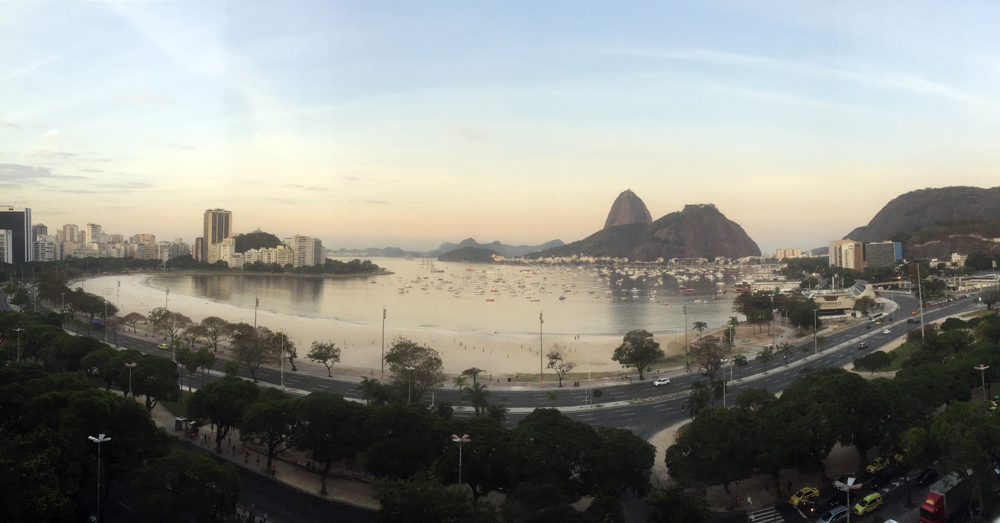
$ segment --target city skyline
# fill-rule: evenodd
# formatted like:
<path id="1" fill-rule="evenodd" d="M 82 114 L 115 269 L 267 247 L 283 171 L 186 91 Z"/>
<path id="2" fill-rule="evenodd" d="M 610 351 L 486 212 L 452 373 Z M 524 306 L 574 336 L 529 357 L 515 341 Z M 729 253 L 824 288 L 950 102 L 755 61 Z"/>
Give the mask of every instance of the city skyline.
<path id="1" fill-rule="evenodd" d="M 0 26 L 0 184 L 5 204 L 33 208 L 33 221 L 56 229 L 67 223 L 97 223 L 126 235 L 145 232 L 195 242 L 204 210 L 221 207 L 240 217 L 235 232 L 299 233 L 323 239 L 328 248 L 398 247 L 422 251 L 465 238 L 533 245 L 558 238 L 569 243 L 599 230 L 616 195 L 630 188 L 644 201 L 655 219 L 690 204 L 711 203 L 746 230 L 763 250 L 821 247 L 868 222 L 887 201 L 912 190 L 953 185 L 996 186 L 1000 67 L 997 55 L 1000 8 L 988 3 L 896 3 L 806 7 L 786 2 L 606 7 L 551 4 L 474 5 L 439 3 L 384 8 L 340 3 L 257 4 L 162 2 L 83 3 L 3 2 Z"/>

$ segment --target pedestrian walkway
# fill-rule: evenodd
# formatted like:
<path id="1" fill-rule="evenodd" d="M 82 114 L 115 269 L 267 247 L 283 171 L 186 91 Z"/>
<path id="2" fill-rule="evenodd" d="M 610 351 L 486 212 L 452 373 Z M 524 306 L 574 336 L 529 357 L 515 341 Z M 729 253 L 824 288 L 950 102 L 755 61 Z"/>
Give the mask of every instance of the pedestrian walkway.
<path id="1" fill-rule="evenodd" d="M 750 523 L 784 523 L 785 521 L 778 511 L 773 506 L 749 514 L 749 519 Z"/>

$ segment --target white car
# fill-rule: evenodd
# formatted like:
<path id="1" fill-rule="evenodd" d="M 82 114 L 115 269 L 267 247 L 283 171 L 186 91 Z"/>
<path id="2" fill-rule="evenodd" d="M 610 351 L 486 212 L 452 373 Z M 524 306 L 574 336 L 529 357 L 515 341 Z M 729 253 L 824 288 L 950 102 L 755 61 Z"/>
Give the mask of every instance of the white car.
<path id="1" fill-rule="evenodd" d="M 888 329 L 884 329 L 886 330 L 883 330 L 883 334 L 890 334 L 890 331 Z"/>
<path id="2" fill-rule="evenodd" d="M 670 379 L 665 377 L 664 378 L 660 378 L 656 380 L 653 382 L 654 386 L 670 385 Z"/>

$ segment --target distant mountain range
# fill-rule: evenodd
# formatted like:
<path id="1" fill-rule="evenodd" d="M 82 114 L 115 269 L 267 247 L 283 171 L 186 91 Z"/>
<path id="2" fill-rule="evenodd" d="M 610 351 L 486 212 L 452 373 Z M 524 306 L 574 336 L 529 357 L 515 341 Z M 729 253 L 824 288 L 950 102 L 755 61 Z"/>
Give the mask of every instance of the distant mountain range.
<path id="1" fill-rule="evenodd" d="M 495 250 L 478 247 L 467 246 L 448 251 L 442 254 L 437 259 L 438 261 L 449 262 L 490 263 L 494 261 L 493 255 L 500 255 Z"/>
<path id="2" fill-rule="evenodd" d="M 650 223 L 644 218 L 650 215 L 641 199 L 629 190 L 618 195 L 612 207 L 605 228 L 579 241 L 527 255 L 529 258 L 582 256 L 626 258 L 636 261 L 655 261 L 659 258 L 702 258 L 713 259 L 717 257 L 736 258 L 748 256 L 758 256 L 762 253 L 757 245 L 738 224 L 729 220 L 712 204 L 686 205 L 682 211 L 670 213 Z"/>
<path id="3" fill-rule="evenodd" d="M 492 251 L 506 257 L 519 257 L 534 252 L 564 245 L 561 240 L 553 240 L 540 245 L 534 246 L 521 245 L 515 246 L 503 244 L 497 241 L 487 244 L 481 244 L 469 237 L 457 244 L 448 242 L 443 243 L 436 249 L 424 252 L 418 251 L 405 251 L 397 247 L 357 249 L 348 249 L 344 248 L 336 250 L 327 249 L 327 255 L 341 257 L 354 256 L 381 257 L 416 258 L 437 258 L 443 254 L 456 250 L 470 247 Z"/>

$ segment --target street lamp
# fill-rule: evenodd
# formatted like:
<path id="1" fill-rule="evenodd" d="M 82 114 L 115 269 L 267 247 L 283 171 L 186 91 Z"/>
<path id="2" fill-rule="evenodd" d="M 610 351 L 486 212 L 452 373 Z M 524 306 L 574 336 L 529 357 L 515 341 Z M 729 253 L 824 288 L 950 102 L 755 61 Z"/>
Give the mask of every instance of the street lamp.
<path id="1" fill-rule="evenodd" d="M 384 375 L 384 343 L 385 327 L 386 313 L 386 309 L 383 305 L 383 311 L 382 334 L 382 338 L 381 342 L 382 348 L 381 347 L 382 352 L 381 361 L 381 375 Z"/>
<path id="2" fill-rule="evenodd" d="M 817 332 L 818 328 L 818 309 L 814 309 L 814 356 L 816 356 L 818 352 Z"/>
<path id="3" fill-rule="evenodd" d="M 257 310 L 259 306 L 259 297 L 255 297 L 255 303 L 254 322 L 254 326 L 256 332 L 257 322 Z"/>
<path id="4" fill-rule="evenodd" d="M 111 437 L 106 437 L 105 434 L 99 434 L 99 437 L 88 436 L 89 440 L 98 444 L 99 453 L 98 456 L 98 479 L 97 484 L 98 488 L 97 499 L 97 521 L 100 522 L 101 518 L 100 504 L 101 492 L 101 443 L 110 441 Z"/>
<path id="5" fill-rule="evenodd" d="M 412 403 L 411 402 L 412 390 L 412 372 L 416 368 L 409 366 L 404 368 L 409 372 L 408 389 L 408 404 Z"/>
<path id="6" fill-rule="evenodd" d="M 170 294 L 169 288 L 165 288 L 165 309 L 169 311 L 169 292 Z"/>
<path id="7" fill-rule="evenodd" d="M 63 320 L 64 324 L 66 319 L 65 315 L 66 311 L 65 304 L 65 293 L 61 293 L 62 304 L 61 311 L 63 315 Z"/>
<path id="8" fill-rule="evenodd" d="M 17 348 L 17 361 L 20 361 L 20 332 L 24 329 L 20 328 L 16 328 L 12 330 L 14 330 L 18 333 Z"/>
<path id="9" fill-rule="evenodd" d="M 451 441 L 459 443 L 459 461 L 458 484 L 461 485 L 462 483 L 462 447 L 463 443 L 469 443 L 471 440 L 467 434 L 460 437 L 453 434 L 451 437 Z"/>
<path id="10" fill-rule="evenodd" d="M 852 510 L 851 504 L 850 493 L 851 490 L 855 490 L 861 487 L 861 484 L 855 485 L 856 477 L 850 475 L 847 480 L 842 489 L 847 493 L 847 523 L 851 522 L 850 521 L 850 514 Z"/>
<path id="11" fill-rule="evenodd" d="M 133 393 L 132 392 L 131 384 L 132 368 L 137 367 L 137 363 L 127 363 L 127 361 L 124 365 L 129 369 L 129 386 L 128 393 L 126 396 Z"/>
<path id="12" fill-rule="evenodd" d="M 986 398 L 985 375 L 985 370 L 990 367 L 986 365 L 982 364 L 978 367 L 973 367 L 976 369 L 981 371 L 982 380 L 983 402 L 985 408 L 986 402 Z"/>
<path id="13" fill-rule="evenodd" d="M 539 350 L 540 358 L 540 385 L 544 387 L 543 374 L 543 340 L 543 331 L 542 327 L 544 322 L 543 319 L 543 314 L 541 311 L 539 315 L 540 325 L 540 352 Z"/>
<path id="14" fill-rule="evenodd" d="M 685 349 L 685 370 L 690 372 L 690 366 L 688 358 L 688 329 L 686 307 L 686 303 L 683 307 L 684 319 L 684 325 Z"/>

